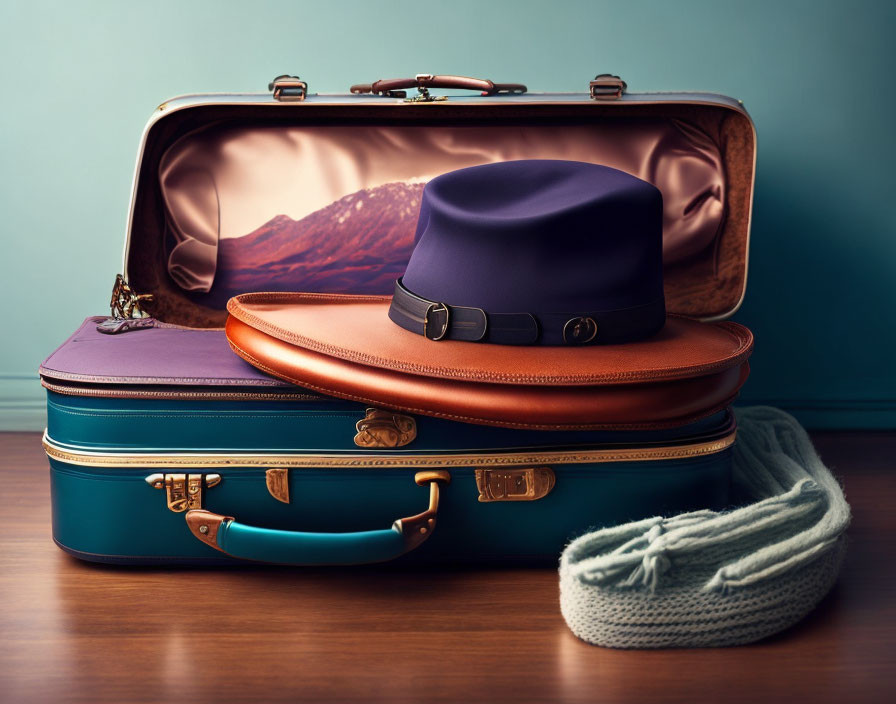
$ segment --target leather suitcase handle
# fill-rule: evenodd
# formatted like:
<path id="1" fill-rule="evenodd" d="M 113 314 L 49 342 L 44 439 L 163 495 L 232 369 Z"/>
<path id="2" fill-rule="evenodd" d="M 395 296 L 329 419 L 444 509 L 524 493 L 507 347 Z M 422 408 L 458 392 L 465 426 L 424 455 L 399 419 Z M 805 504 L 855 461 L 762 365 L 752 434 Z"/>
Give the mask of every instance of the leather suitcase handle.
<path id="1" fill-rule="evenodd" d="M 354 94 L 367 94 L 382 95 L 388 97 L 406 97 L 405 89 L 411 88 L 424 89 L 434 88 L 475 90 L 480 91 L 483 96 L 502 94 L 521 94 L 526 93 L 527 89 L 526 85 L 515 83 L 496 83 L 488 79 L 449 75 L 419 74 L 413 78 L 381 79 L 369 84 L 357 84 L 351 86 L 350 91 Z"/>
<path id="2" fill-rule="evenodd" d="M 214 548 L 233 557 L 249 560 L 292 565 L 344 565 L 382 562 L 394 559 L 418 547 L 429 538 L 435 526 L 439 500 L 439 483 L 450 483 L 450 474 L 444 470 L 417 472 L 415 482 L 419 485 L 429 484 L 430 494 L 429 507 L 422 513 L 395 521 L 390 529 L 344 533 L 314 533 L 267 529 L 239 523 L 229 516 L 224 516 L 202 509 L 189 510 L 185 515 L 188 526 L 195 537 Z"/>

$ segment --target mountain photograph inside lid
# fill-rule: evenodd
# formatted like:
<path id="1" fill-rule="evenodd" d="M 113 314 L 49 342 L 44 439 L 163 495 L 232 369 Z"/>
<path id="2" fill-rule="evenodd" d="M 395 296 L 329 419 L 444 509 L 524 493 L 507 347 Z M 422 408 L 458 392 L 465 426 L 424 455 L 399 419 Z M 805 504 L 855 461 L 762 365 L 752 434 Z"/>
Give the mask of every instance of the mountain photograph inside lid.
<path id="1" fill-rule="evenodd" d="M 395 280 L 402 275 L 411 253 L 424 183 L 392 182 L 348 195 L 298 220 L 280 214 L 247 235 L 220 240 L 214 284 L 209 292 L 189 296 L 198 302 L 215 307 L 223 306 L 230 297 L 242 293 L 260 291 L 296 291 L 330 293 L 391 294 Z"/>

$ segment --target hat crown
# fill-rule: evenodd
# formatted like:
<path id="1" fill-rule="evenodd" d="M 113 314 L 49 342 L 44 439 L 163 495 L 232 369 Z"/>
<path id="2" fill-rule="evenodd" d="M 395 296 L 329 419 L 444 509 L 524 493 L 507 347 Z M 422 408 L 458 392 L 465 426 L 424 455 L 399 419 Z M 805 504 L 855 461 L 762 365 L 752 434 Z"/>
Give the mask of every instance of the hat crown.
<path id="1" fill-rule="evenodd" d="M 523 160 L 465 168 L 432 179 L 424 188 L 414 250 L 403 278 L 404 287 L 420 297 L 453 305 L 480 308 L 489 313 L 511 313 L 592 312 L 633 308 L 662 300 L 662 196 L 656 187 L 622 171 L 590 163 L 546 160 Z"/>

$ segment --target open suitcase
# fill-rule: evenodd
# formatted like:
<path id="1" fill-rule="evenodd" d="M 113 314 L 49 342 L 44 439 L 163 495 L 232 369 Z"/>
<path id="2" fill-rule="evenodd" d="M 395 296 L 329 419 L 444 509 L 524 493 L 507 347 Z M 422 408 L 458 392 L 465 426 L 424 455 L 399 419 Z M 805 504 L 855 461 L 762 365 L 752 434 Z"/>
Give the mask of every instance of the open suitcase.
<path id="1" fill-rule="evenodd" d="M 739 102 L 712 94 L 630 94 L 618 77 L 598 76 L 585 94 L 527 94 L 524 87 L 456 77 L 422 76 L 353 87 L 347 95 L 310 96 L 303 80 L 280 76 L 265 94 L 186 96 L 159 105 L 144 132 L 138 156 L 123 270 L 113 289 L 112 317 L 90 317 L 39 369 L 48 397 L 48 428 L 43 442 L 51 465 L 54 541 L 80 559 L 128 563 L 235 563 L 239 559 L 294 564 L 351 564 L 407 558 L 446 561 L 555 560 L 568 540 L 587 530 L 651 515 L 726 506 L 735 426 L 729 406 L 748 375 L 749 330 L 721 321 L 736 310 L 744 294 L 755 152 L 754 126 Z M 663 191 L 665 288 L 669 312 L 705 321 L 730 337 L 730 350 L 713 370 L 664 388 L 662 421 L 640 422 L 632 400 L 618 421 L 578 428 L 494 427 L 397 412 L 314 394 L 258 371 L 230 351 L 223 329 L 229 297 L 256 290 L 388 294 L 410 255 L 421 187 L 432 176 L 462 166 L 522 158 L 572 159 L 614 166 L 651 182 Z M 433 96 L 430 88 L 478 88 L 480 96 Z M 619 386 L 637 401 L 638 382 Z"/>

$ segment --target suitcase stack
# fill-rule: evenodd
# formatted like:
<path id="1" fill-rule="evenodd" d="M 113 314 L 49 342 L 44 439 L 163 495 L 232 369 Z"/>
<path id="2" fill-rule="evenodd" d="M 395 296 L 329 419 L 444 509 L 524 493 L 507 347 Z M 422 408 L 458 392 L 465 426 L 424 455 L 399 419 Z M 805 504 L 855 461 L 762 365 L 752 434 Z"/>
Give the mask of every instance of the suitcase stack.
<path id="1" fill-rule="evenodd" d="M 631 94 L 616 77 L 598 77 L 587 94 L 527 94 L 524 87 L 422 76 L 414 99 L 399 94 L 401 82 L 356 86 L 345 96 L 314 96 L 300 80 L 281 76 L 268 94 L 192 96 L 170 100 L 158 107 L 142 136 L 129 218 L 123 275 L 116 280 L 110 317 L 91 317 L 40 366 L 49 405 L 44 443 L 51 466 L 54 540 L 62 549 L 85 560 L 129 563 L 235 563 L 245 560 L 297 564 L 352 564 L 404 559 L 448 562 L 555 561 L 566 542 L 589 529 L 653 515 L 727 506 L 734 419 L 728 407 L 747 376 L 752 337 L 723 320 L 739 307 L 745 288 L 755 146 L 753 125 L 740 103 L 721 96 L 698 94 Z M 515 427 L 469 423 L 321 395 L 257 370 L 233 353 L 223 330 L 228 299 L 242 293 L 295 291 L 388 295 L 410 257 L 423 184 L 441 173 L 472 165 L 520 159 L 569 159 L 612 166 L 651 182 L 663 193 L 666 310 L 731 333 L 735 350 L 710 380 L 668 400 L 661 422 L 638 422 L 637 407 L 586 425 L 519 424 Z M 437 98 L 430 87 L 484 87 L 485 96 Z"/>

